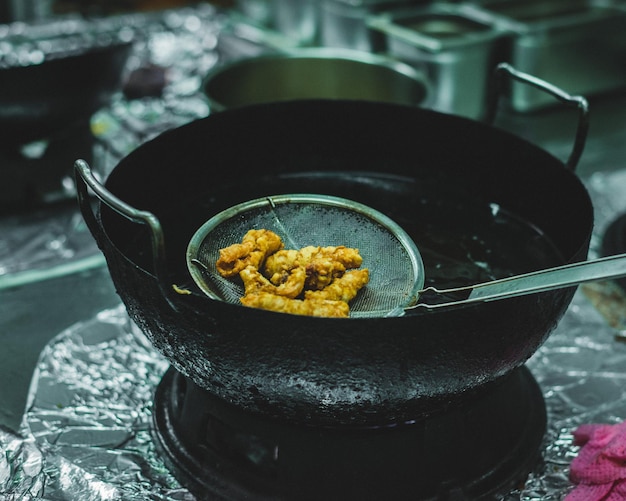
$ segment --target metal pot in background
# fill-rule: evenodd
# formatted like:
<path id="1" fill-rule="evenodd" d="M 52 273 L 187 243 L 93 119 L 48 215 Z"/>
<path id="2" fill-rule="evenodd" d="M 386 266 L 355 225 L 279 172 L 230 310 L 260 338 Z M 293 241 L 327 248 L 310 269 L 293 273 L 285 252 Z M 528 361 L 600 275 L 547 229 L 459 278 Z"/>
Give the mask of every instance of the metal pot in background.
<path id="1" fill-rule="evenodd" d="M 417 105 L 427 105 L 431 95 L 430 87 L 424 75 L 409 65 L 384 56 L 357 51 L 326 48 L 303 48 L 284 53 L 268 54 L 242 59 L 217 67 L 208 74 L 203 85 L 203 89 L 212 110 L 217 111 L 255 103 L 311 98 L 334 99 L 353 99 Z"/>
<path id="2" fill-rule="evenodd" d="M 36 207 L 49 202 L 63 200 L 74 194 L 69 169 L 76 154 L 93 158 L 95 137 L 91 127 L 91 118 L 95 112 L 109 104 L 117 92 L 121 90 L 126 72 L 126 66 L 135 45 L 134 33 L 132 29 L 113 20 L 88 20 L 78 17 L 60 18 L 28 22 L 18 21 L 0 25 L 0 134 L 2 138 L 0 146 L 0 208 L 4 212 Z"/>

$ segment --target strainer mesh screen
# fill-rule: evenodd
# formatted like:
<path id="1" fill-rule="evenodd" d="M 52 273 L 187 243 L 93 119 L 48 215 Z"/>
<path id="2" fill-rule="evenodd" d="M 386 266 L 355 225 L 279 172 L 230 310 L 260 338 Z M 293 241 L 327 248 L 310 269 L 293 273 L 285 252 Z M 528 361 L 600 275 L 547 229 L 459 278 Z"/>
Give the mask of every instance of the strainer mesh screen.
<path id="1" fill-rule="evenodd" d="M 265 229 L 273 231 L 281 237 L 287 249 L 299 249 L 306 246 L 344 246 L 358 249 L 363 259 L 362 268 L 369 268 L 370 281 L 350 304 L 351 316 L 370 316 L 406 305 L 416 291 L 416 285 L 422 272 L 419 254 L 413 243 L 382 222 L 349 206 L 345 207 L 325 203 L 290 200 L 285 203 L 277 203 L 262 203 L 242 211 L 226 211 L 223 216 L 214 218 L 202 227 L 193 238 L 188 250 L 188 260 L 195 258 L 201 262 L 207 269 L 191 264 L 190 269 L 203 290 L 210 295 L 229 302 L 238 303 L 244 292 L 240 278 L 224 278 L 217 272 L 215 264 L 219 256 L 220 249 L 241 241 L 246 232 L 252 229 Z"/>

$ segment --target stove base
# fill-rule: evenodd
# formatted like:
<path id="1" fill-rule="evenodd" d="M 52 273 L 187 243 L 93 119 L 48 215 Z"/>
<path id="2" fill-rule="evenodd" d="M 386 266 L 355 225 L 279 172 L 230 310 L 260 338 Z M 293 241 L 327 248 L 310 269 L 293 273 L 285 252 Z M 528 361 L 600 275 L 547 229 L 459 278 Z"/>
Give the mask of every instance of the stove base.
<path id="1" fill-rule="evenodd" d="M 540 389 L 528 369 L 522 368 L 515 371 L 504 381 L 470 402 L 441 414 L 419 421 L 389 426 L 362 428 L 323 428 L 285 423 L 243 411 L 209 394 L 171 368 L 156 390 L 153 415 L 155 436 L 168 465 L 178 480 L 200 499 L 259 500 L 377 499 L 444 500 L 487 499 L 522 482 L 537 460 L 546 426 L 545 404 Z"/>

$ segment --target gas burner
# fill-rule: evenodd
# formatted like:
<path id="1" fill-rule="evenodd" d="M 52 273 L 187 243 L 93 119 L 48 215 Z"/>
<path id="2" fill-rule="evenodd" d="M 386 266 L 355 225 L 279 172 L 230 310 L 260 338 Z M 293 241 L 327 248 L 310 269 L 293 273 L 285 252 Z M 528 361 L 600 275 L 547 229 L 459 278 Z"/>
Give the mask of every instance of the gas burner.
<path id="1" fill-rule="evenodd" d="M 166 373 L 156 391 L 153 416 L 155 438 L 167 464 L 179 481 L 200 498 L 219 499 L 412 499 L 489 499 L 501 490 L 512 488 L 523 481 L 536 462 L 546 426 L 545 404 L 537 383 L 526 368 L 516 369 L 504 382 L 490 388 L 477 398 L 439 414 L 418 421 L 372 427 L 322 427 L 290 423 L 262 417 L 240 409 L 210 394 L 172 368 Z"/>
<path id="2" fill-rule="evenodd" d="M 2 167 L 2 183 L 0 183 L 0 211 L 5 212 L 12 212 L 17 209 L 32 208 L 61 200 L 66 200 L 76 196 L 72 180 L 72 167 L 76 158 L 93 158 L 94 137 L 91 131 L 89 121 L 79 121 L 60 130 L 52 136 L 25 144 L 14 144 L 0 149 L 0 160 Z"/>

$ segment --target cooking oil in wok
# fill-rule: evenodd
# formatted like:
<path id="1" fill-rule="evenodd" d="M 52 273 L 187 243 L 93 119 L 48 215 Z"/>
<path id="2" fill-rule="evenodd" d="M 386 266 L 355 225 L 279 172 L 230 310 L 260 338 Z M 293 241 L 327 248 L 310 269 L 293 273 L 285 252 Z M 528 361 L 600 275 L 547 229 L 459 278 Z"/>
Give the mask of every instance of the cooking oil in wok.
<path id="1" fill-rule="evenodd" d="M 464 206 L 442 211 L 431 211 L 413 231 L 412 235 L 420 250 L 425 266 L 425 286 L 432 286 L 440 288 L 450 288 L 470 285 L 564 264 L 564 258 L 550 238 L 537 227 L 504 209 L 497 204 L 491 203 L 481 208 Z"/>

